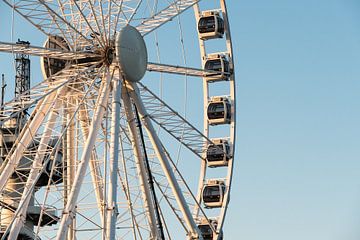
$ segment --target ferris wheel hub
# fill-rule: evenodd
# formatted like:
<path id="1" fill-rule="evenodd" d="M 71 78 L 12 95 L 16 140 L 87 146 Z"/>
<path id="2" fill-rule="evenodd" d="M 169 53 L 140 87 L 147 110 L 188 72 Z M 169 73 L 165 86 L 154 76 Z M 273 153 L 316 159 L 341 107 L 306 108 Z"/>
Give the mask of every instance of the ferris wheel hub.
<path id="1" fill-rule="evenodd" d="M 127 25 L 117 34 L 116 39 L 115 45 L 116 55 L 120 68 L 126 80 L 133 82 L 137 82 L 141 80 L 145 73 L 147 68 L 147 59 L 148 61 L 146 45 L 142 36 L 136 28 L 129 25 Z"/>

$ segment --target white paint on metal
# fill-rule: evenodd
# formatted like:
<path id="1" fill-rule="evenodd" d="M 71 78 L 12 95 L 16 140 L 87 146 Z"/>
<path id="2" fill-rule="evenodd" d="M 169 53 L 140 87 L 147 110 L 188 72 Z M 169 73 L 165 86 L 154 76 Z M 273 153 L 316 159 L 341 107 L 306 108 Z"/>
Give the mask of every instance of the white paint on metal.
<path id="1" fill-rule="evenodd" d="M 155 213 L 154 206 L 151 196 L 149 183 L 147 180 L 148 178 L 144 162 L 143 155 L 141 151 L 141 145 L 139 136 L 136 125 L 136 120 L 132 108 L 131 100 L 129 96 L 126 88 L 124 86 L 122 96 L 130 134 L 132 146 L 135 158 L 136 165 L 139 178 L 140 187 L 142 191 L 142 196 L 144 205 L 150 228 L 151 234 L 152 239 L 157 239 L 157 230 Z"/>
<path id="2" fill-rule="evenodd" d="M 179 207 L 184 217 L 188 229 L 188 236 L 192 239 L 202 239 L 193 217 L 191 214 L 189 207 L 184 197 L 181 189 L 174 174 L 171 166 L 165 154 L 162 143 L 157 135 L 144 106 L 138 94 L 139 90 L 135 84 L 131 84 L 134 90 L 130 93 L 132 98 L 138 109 L 141 118 L 144 123 L 144 126 L 147 132 L 154 149 L 162 167 L 164 173 L 170 185 Z"/>
<path id="3" fill-rule="evenodd" d="M 117 59 L 120 66 L 121 71 L 124 76 L 126 80 L 134 82 L 140 81 L 144 75 L 146 71 L 147 67 L 147 61 L 148 59 L 146 46 L 143 38 L 136 28 L 129 25 L 123 27 L 116 37 L 116 44 L 115 46 Z"/>
<path id="4" fill-rule="evenodd" d="M 113 84 L 112 99 L 111 127 L 110 138 L 110 159 L 109 182 L 108 199 L 107 205 L 108 211 L 107 215 L 106 232 L 106 239 L 110 240 L 115 239 L 117 212 L 117 175 L 119 156 L 119 150 L 120 128 L 120 123 L 121 91 L 122 81 L 118 77 L 114 77 L 112 84 Z"/>
<path id="5" fill-rule="evenodd" d="M 229 92 L 231 103 L 231 118 L 229 132 L 229 140 L 231 147 L 230 153 L 231 157 L 228 164 L 227 169 L 227 175 L 225 179 L 226 190 L 225 193 L 223 203 L 217 218 L 218 222 L 217 228 L 215 233 L 216 235 L 214 239 L 218 239 L 221 233 L 224 223 L 224 221 L 230 197 L 231 181 L 232 181 L 235 144 L 236 123 L 235 88 L 235 80 L 234 71 L 233 54 L 230 31 L 230 27 L 228 19 L 226 5 L 225 0 L 219 0 L 222 16 L 224 21 L 226 45 L 229 63 L 230 74 L 229 85 Z M 204 103 L 204 135 L 209 136 L 209 122 L 207 118 L 207 108 L 210 97 L 209 94 L 209 84 L 204 77 L 203 81 Z M 207 164 L 206 161 L 202 161 L 200 174 L 199 178 L 197 199 L 200 204 L 202 200 L 201 194 L 205 183 L 206 177 Z M 205 42 L 199 35 L 199 43 L 203 66 L 204 66 L 207 55 L 205 44 Z M 194 7 L 195 16 L 198 23 L 201 13 L 198 4 L 195 4 Z M 199 207 L 195 204 L 194 211 L 194 215 L 199 216 Z"/>
<path id="6" fill-rule="evenodd" d="M 0 192 L 2 192 L 9 178 L 15 170 L 19 162 L 23 155 L 25 149 L 26 149 L 33 139 L 33 136 L 35 136 L 37 131 L 38 130 L 53 104 L 54 104 L 54 100 L 58 92 L 53 92 L 44 99 L 40 104 L 34 117 L 28 125 L 24 129 L 18 141 L 14 143 L 15 148 L 1 166 L 0 173 L 1 171 L 0 180 Z"/>
<path id="7" fill-rule="evenodd" d="M 49 115 L 48 120 L 45 126 L 44 132 L 40 141 L 38 149 L 32 164 L 32 167 L 27 180 L 18 208 L 14 215 L 16 216 L 12 224 L 8 239 L 11 240 L 15 240 L 24 224 L 26 219 L 26 214 L 33 190 L 36 183 L 36 179 L 42 168 L 45 155 L 48 144 L 50 140 L 52 131 L 55 124 L 55 120 L 59 114 L 57 110 L 60 104 L 60 101 L 56 101 L 55 105 Z"/>
<path id="8" fill-rule="evenodd" d="M 96 102 L 96 109 L 93 120 L 92 119 L 89 135 L 85 144 L 81 159 L 77 169 L 76 175 L 74 181 L 68 201 L 62 215 L 61 222 L 57 234 L 56 240 L 61 240 L 65 239 L 71 221 L 75 216 L 75 211 L 76 203 L 81 187 L 85 174 L 92 152 L 95 143 L 98 130 L 106 109 L 107 107 L 107 103 L 110 90 L 110 83 L 111 79 L 110 74 L 107 70 L 106 76 L 102 84 L 101 91 Z"/>

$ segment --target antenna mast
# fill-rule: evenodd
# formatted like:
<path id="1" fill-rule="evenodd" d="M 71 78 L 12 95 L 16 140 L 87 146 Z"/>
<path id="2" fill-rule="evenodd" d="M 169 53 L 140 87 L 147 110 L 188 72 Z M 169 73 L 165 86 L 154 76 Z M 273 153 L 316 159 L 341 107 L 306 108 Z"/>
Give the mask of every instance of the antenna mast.
<path id="1" fill-rule="evenodd" d="M 22 95 L 28 95 L 29 94 L 30 84 L 30 62 L 29 55 L 27 54 L 21 53 L 17 53 L 16 55 L 15 62 L 16 66 L 15 87 L 15 98 L 16 98 Z M 25 124 L 27 112 L 25 109 L 24 111 L 20 113 L 17 120 L 18 122 L 18 127 L 19 133 Z M 31 43 L 27 41 L 21 41 L 19 38 L 16 44 L 21 45 L 28 47 Z M 27 101 L 29 97 L 26 97 L 22 96 L 22 97 L 20 105 L 19 105 L 15 107 L 21 108 L 25 107 L 24 106 L 23 101 Z"/>
<path id="2" fill-rule="evenodd" d="M 0 105 L 1 105 L 0 109 L 2 112 L 3 108 L 4 100 L 5 93 L 5 89 L 7 85 L 5 83 L 5 76 L 6 75 L 2 74 L 2 79 L 1 94 L 1 101 Z"/>

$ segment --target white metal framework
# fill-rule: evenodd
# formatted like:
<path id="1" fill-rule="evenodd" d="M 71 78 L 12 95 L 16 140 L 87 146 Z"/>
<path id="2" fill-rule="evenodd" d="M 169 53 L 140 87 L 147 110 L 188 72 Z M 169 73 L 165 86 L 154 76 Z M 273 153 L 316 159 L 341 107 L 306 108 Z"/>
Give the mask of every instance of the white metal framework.
<path id="1" fill-rule="evenodd" d="M 229 24 L 225 0 L 214 1 L 214 5 L 207 5 L 207 1 L 187 0 L 119 0 L 4 0 L 2 1 L 47 37 L 47 43 L 43 47 L 0 42 L 0 52 L 12 54 L 21 53 L 40 57 L 45 79 L 37 83 L 27 92 L 5 103 L 0 109 L 0 240 L 11 239 L 60 239 L 190 239 L 219 240 L 223 238 L 223 228 L 230 195 L 235 146 L 235 85 L 233 56 Z M 198 98 L 188 100 L 197 104 L 201 101 L 203 116 L 196 114 L 195 119 L 187 116 L 173 106 L 176 101 L 165 100 L 159 90 L 147 85 L 145 80 L 154 74 L 168 82 L 181 77 L 202 83 L 203 89 L 198 89 Z M 163 62 L 142 56 L 149 51 L 153 34 L 158 47 L 158 31 L 176 21 L 178 23 L 184 62 L 182 66 Z M 202 16 L 203 29 L 198 34 L 200 52 L 199 67 L 187 67 L 182 27 L 180 16 L 188 16 L 189 8 L 193 8 L 196 22 L 190 27 L 197 27 Z M 215 126 L 208 117 L 210 99 L 219 99 L 209 91 L 215 84 L 226 96 L 228 108 L 224 111 L 219 110 L 216 114 L 225 114 L 226 121 L 218 121 Z M 205 69 L 205 61 L 217 51 L 207 49 L 207 41 L 215 42 L 227 59 L 227 66 L 220 69 Z M 145 75 L 141 81 L 131 79 L 133 73 L 144 66 L 139 63 L 145 59 L 147 63 Z M 13 120 L 26 110 L 29 115 L 25 126 L 16 126 Z M 206 161 L 213 152 L 222 156 L 220 162 Z M 129 30 L 129 36 L 118 37 L 124 29 Z M 215 81 L 208 81 L 209 76 L 221 76 Z M 179 158 L 182 147 L 188 152 Z M 179 144 L 178 150 L 174 148 L 174 143 Z M 205 191 L 208 195 L 204 202 Z M 206 176 L 211 170 L 211 177 Z M 144 40 L 147 46 L 141 45 Z"/>

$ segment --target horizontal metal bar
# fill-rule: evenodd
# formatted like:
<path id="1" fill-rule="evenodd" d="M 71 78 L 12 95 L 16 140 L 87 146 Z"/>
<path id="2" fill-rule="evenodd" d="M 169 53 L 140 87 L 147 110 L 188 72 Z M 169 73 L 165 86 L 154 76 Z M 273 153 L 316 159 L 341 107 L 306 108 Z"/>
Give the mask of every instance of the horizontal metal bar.
<path id="1" fill-rule="evenodd" d="M 222 72 L 193 68 L 188 67 L 171 65 L 165 64 L 155 63 L 149 62 L 147 68 L 148 71 L 161 72 L 166 73 L 183 75 L 199 77 L 203 77 L 207 75 L 213 75 L 222 74 Z"/>
<path id="2" fill-rule="evenodd" d="M 16 53 L 29 54 L 27 55 L 46 57 L 58 59 L 71 60 L 87 58 L 100 57 L 98 56 L 100 55 L 89 52 L 83 52 L 79 51 L 79 52 L 70 51 L 55 49 L 41 47 L 29 45 L 18 44 L 14 43 L 0 42 L 0 52 Z"/>

